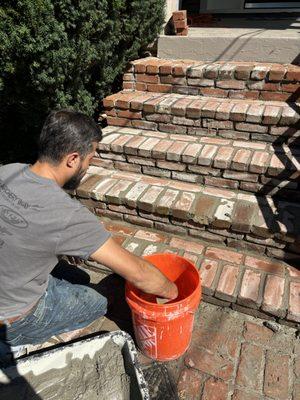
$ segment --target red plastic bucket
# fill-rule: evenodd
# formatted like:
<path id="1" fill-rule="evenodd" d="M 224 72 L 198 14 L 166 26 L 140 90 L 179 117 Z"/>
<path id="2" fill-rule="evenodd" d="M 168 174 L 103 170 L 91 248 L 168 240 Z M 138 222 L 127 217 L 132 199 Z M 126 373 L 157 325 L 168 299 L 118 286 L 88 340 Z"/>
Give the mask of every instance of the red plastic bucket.
<path id="1" fill-rule="evenodd" d="M 131 309 L 136 340 L 139 348 L 148 357 L 161 361 L 167 361 L 176 359 L 182 355 L 188 348 L 190 344 L 192 334 L 194 319 L 194 314 L 198 306 L 201 299 L 201 282 L 199 273 L 195 266 L 188 260 L 176 255 L 170 254 L 155 254 L 144 257 L 153 264 L 166 276 L 177 285 L 179 294 L 177 298 L 164 304 L 157 304 L 156 296 L 144 293 L 126 281 L 126 299 Z"/>

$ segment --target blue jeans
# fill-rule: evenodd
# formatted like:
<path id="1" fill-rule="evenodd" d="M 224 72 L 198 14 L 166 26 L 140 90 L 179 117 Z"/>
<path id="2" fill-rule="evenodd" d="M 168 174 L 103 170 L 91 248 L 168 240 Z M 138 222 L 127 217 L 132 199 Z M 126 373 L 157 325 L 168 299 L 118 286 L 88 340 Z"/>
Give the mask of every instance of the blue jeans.
<path id="1" fill-rule="evenodd" d="M 82 328 L 88 325 L 98 318 L 104 315 L 107 310 L 107 299 L 90 287 L 77 284 L 72 284 L 64 280 L 57 279 L 50 275 L 49 279 L 49 283 L 46 291 L 32 311 L 25 317 L 6 326 L 0 326 L 0 341 L 10 346 L 15 346 L 41 343 L 47 340 L 52 336 Z"/>

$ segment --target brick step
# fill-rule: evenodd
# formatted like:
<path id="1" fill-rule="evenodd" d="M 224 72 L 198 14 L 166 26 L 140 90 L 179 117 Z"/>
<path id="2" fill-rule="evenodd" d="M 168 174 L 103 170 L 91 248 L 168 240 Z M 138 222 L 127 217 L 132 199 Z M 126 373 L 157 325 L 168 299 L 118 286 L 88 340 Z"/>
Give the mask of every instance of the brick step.
<path id="1" fill-rule="evenodd" d="M 225 61 L 211 62 L 202 62 L 190 60 L 167 60 L 149 57 L 132 62 L 127 72 L 123 77 L 123 88 L 129 90 L 171 93 L 238 99 L 268 100 L 294 102 L 300 98 L 299 88 L 300 84 L 300 66 L 285 64 Z"/>
<path id="2" fill-rule="evenodd" d="M 106 109 L 108 125 L 130 127 L 176 134 L 194 136 L 216 136 L 230 139 L 269 142 L 279 144 L 285 142 L 296 146 L 300 133 L 300 122 L 299 105 L 295 104 L 291 105 L 282 102 L 251 100 L 223 99 L 176 94 L 168 94 L 144 92 L 127 92 L 123 91 L 106 97 L 103 103 Z"/>
<path id="3" fill-rule="evenodd" d="M 287 145 L 275 146 L 271 144 L 219 138 L 169 134 L 160 132 L 129 128 L 108 127 L 103 130 L 104 137 L 98 146 L 99 155 L 91 162 L 95 165 L 161 177 L 202 184 L 208 186 L 234 189 L 284 198 L 289 198 L 293 196 L 294 201 L 300 201 L 299 182 L 299 173 L 300 167 L 298 161 L 300 154 L 300 149 L 287 147 Z"/>
<path id="4" fill-rule="evenodd" d="M 238 311 L 266 319 L 275 319 L 279 322 L 291 324 L 293 326 L 300 323 L 300 309 L 298 300 L 300 293 L 300 271 L 285 263 L 261 256 L 256 256 L 244 251 L 229 250 L 217 243 L 209 243 L 199 239 L 193 239 L 166 233 L 150 228 L 145 228 L 122 221 L 114 221 L 107 218 L 100 218 L 105 226 L 122 246 L 137 255 L 142 256 L 157 253 L 174 253 L 189 259 L 199 268 L 202 280 L 203 300 L 215 304 L 225 307 L 230 307 Z M 88 268 L 99 270 L 99 265 L 89 260 L 85 262 Z"/>
<path id="5" fill-rule="evenodd" d="M 188 183 L 138 174 L 98 167 L 90 167 L 80 186 L 74 194 L 86 205 L 92 209 L 97 215 L 112 218 L 120 219 L 147 227 L 154 227 L 162 231 L 209 240 L 240 249 L 245 249 L 299 264 L 300 260 L 299 240 L 300 226 L 300 203 L 274 200 L 270 197 L 256 196 L 229 190 L 205 187 L 199 184 Z"/>

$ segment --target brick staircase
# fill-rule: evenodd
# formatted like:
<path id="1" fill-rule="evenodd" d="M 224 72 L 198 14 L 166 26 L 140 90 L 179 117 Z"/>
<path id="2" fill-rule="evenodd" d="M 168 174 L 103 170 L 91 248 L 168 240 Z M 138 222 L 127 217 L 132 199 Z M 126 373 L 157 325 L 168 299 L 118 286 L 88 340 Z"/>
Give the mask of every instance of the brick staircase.
<path id="1" fill-rule="evenodd" d="M 281 272 L 277 277 L 272 267 L 267 272 L 262 267 L 263 279 L 241 277 L 250 265 L 244 263 L 237 275 L 235 269 L 222 264 L 214 282 L 214 288 L 208 292 L 210 297 L 232 304 L 239 300 L 243 279 L 256 281 L 260 300 L 247 302 L 246 307 L 295 323 L 300 322 L 300 272 L 292 266 L 300 265 L 300 206 L 299 202 L 300 110 L 300 67 L 292 65 L 224 62 L 204 63 L 188 60 L 163 60 L 151 57 L 133 62 L 124 76 L 123 91 L 104 98 L 108 125 L 88 173 L 76 193 L 80 200 L 102 218 L 119 219 L 127 226 L 148 228 L 149 236 L 167 234 L 203 247 L 211 243 L 222 251 L 234 252 L 244 257 L 255 257 L 258 270 L 266 262 L 273 263 L 267 256 L 279 260 L 274 265 L 281 265 Z M 264 290 L 271 292 L 271 286 L 282 300 L 278 307 L 262 307 Z M 237 283 L 230 295 L 219 282 L 220 277 Z M 280 307 L 280 312 L 274 314 L 269 310 Z M 266 272 L 273 276 L 268 284 Z M 245 302 L 240 300 L 240 306 L 245 307 Z M 297 307 L 288 312 L 291 305 Z M 162 250 L 171 250 L 167 245 Z M 223 261 L 230 262 L 230 257 Z"/>

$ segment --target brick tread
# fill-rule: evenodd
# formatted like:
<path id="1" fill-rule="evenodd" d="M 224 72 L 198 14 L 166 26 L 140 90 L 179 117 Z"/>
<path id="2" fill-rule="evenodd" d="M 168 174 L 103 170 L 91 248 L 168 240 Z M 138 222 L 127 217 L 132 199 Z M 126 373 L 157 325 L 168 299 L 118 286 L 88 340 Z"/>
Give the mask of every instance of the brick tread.
<path id="1" fill-rule="evenodd" d="M 99 167 L 91 167 L 85 178 L 77 190 L 77 196 L 99 215 L 121 219 L 134 220 L 145 226 L 150 226 L 154 224 L 162 230 L 219 241 L 231 247 L 246 248 L 278 258 L 287 257 L 296 262 L 299 258 L 298 241 L 298 223 L 300 211 L 300 204 L 283 201 L 275 202 L 270 198 L 244 194 L 237 191 L 205 187 L 200 185 L 176 181 L 123 171 L 111 170 Z"/>
<path id="2" fill-rule="evenodd" d="M 242 189 L 243 184 L 248 191 L 265 194 L 278 192 L 278 196 L 289 198 L 291 194 L 298 195 L 299 165 L 298 161 L 299 153 L 298 148 L 290 148 L 285 145 L 275 147 L 268 143 L 250 143 L 244 140 L 225 139 L 206 136 L 194 137 L 175 135 L 160 132 L 129 128 L 108 127 L 103 130 L 104 138 L 98 147 L 100 160 L 111 160 L 117 169 L 128 169 L 132 166 L 151 175 L 160 176 L 166 176 L 185 181 L 203 183 L 208 186 Z M 173 165 L 174 160 L 178 163 Z"/>
<path id="3" fill-rule="evenodd" d="M 208 243 L 202 240 L 183 237 L 161 232 L 155 229 L 145 228 L 124 222 L 114 221 L 107 218 L 101 218 L 105 228 L 110 231 L 125 248 L 139 256 L 160 252 L 171 252 L 188 258 L 199 268 L 202 279 L 202 287 L 205 300 L 225 306 L 229 306 L 242 304 L 248 313 L 263 318 L 275 318 L 280 322 L 287 321 L 296 324 L 300 322 L 300 311 L 297 303 L 296 292 L 300 295 L 300 272 L 283 262 L 274 262 L 271 258 L 261 257 L 256 257 L 244 251 L 229 250 L 217 244 Z M 255 295 L 253 280 L 245 279 L 249 271 L 258 277 L 260 288 L 260 292 Z M 289 288 L 298 284 L 297 288 L 292 290 L 296 293 L 293 297 L 289 295 Z M 253 298 L 251 303 L 247 293 L 251 293 Z M 292 315 L 288 311 L 292 309 L 297 311 Z M 95 264 L 87 261 L 87 265 L 93 266 Z M 266 280 L 270 285 L 263 285 Z M 235 279 L 231 279 L 234 272 Z M 268 309 L 263 305 L 268 304 Z M 274 297 L 274 291 L 278 295 Z M 280 280 L 280 286 L 277 285 Z"/>
<path id="4" fill-rule="evenodd" d="M 219 97 L 259 99 L 264 100 L 291 101 L 295 101 L 295 97 L 299 98 L 298 90 L 300 86 L 300 67 L 295 65 L 287 64 L 240 62 L 232 61 L 202 62 L 190 60 L 165 60 L 152 57 L 133 61 L 128 69 L 128 73 L 124 74 L 124 89 L 131 89 L 149 91 L 159 91 L 208 96 L 215 95 Z"/>
<path id="5" fill-rule="evenodd" d="M 190 136 L 219 136 L 227 138 L 244 139 L 254 141 L 282 142 L 293 143 L 299 135 L 299 107 L 285 102 L 232 99 L 222 99 L 211 97 L 202 97 L 191 95 L 185 95 L 169 93 L 131 92 L 122 91 L 104 99 L 104 105 L 107 110 L 107 116 L 108 125 L 115 126 L 123 126 L 177 134 L 184 134 Z"/>

